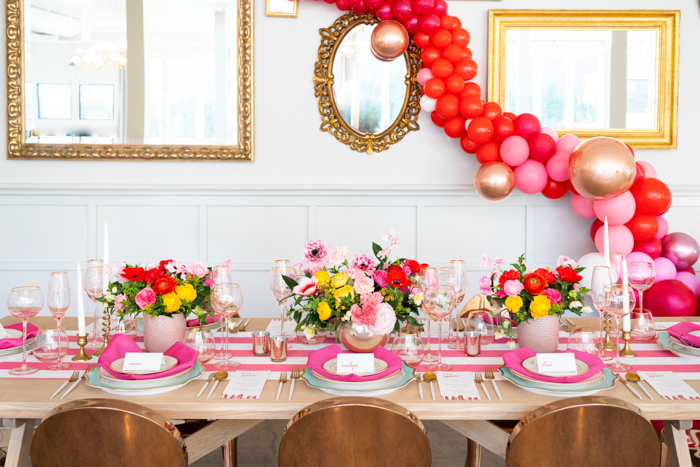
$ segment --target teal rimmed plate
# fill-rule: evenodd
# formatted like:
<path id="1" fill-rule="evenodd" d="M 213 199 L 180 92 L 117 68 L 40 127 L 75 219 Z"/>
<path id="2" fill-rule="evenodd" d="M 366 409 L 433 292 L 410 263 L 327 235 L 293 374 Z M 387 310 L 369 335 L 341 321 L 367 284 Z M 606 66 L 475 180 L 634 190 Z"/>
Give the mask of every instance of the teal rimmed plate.
<path id="1" fill-rule="evenodd" d="M 682 358 L 695 361 L 700 361 L 700 356 L 692 351 L 686 349 L 685 346 L 680 343 L 676 343 L 670 339 L 670 336 L 668 332 L 663 332 L 658 334 L 657 343 L 661 346 L 675 355 Z"/>
<path id="2" fill-rule="evenodd" d="M 498 369 L 504 377 L 516 386 L 532 393 L 543 395 L 565 398 L 592 395 L 598 392 L 613 388 L 617 377 L 608 369 L 604 367 L 603 371 L 605 378 L 600 384 L 593 386 L 586 386 L 585 388 L 575 387 L 569 389 L 565 388 L 557 389 L 549 389 L 539 382 L 524 380 L 517 377 L 511 372 L 509 368 L 503 366 Z"/>
<path id="3" fill-rule="evenodd" d="M 302 378 L 310 387 L 315 388 L 332 395 L 349 396 L 375 397 L 385 395 L 404 387 L 415 379 L 415 370 L 402 362 L 403 366 L 400 374 L 402 377 L 397 376 L 386 381 L 384 385 L 380 385 L 376 387 L 353 387 L 351 383 L 347 383 L 347 389 L 339 389 L 336 385 L 324 380 L 317 379 L 311 372 L 309 368 L 305 368 Z"/>
<path id="4" fill-rule="evenodd" d="M 183 387 L 201 374 L 205 370 L 198 358 L 193 367 L 192 372 L 188 372 L 181 377 L 165 385 L 151 388 L 142 388 L 128 389 L 115 387 L 107 382 L 98 377 L 99 366 L 87 374 L 88 378 L 86 385 L 100 389 L 110 394 L 128 396 L 145 396 L 161 394 L 173 391 Z"/>

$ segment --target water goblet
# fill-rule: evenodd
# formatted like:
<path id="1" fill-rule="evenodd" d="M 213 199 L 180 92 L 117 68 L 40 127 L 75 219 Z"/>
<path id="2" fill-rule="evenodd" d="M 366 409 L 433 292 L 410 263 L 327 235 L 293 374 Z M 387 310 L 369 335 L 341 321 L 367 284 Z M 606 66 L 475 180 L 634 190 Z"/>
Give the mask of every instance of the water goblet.
<path id="1" fill-rule="evenodd" d="M 480 333 L 480 343 L 482 346 L 490 344 L 495 340 L 495 329 L 497 326 L 495 322 L 497 320 L 489 312 L 483 311 L 471 311 L 468 317 L 465 331 L 476 331 Z"/>
<path id="2" fill-rule="evenodd" d="M 47 293 L 47 304 L 50 312 L 56 321 L 57 325 L 57 329 L 56 336 L 58 340 L 57 348 L 61 348 L 61 327 L 62 320 L 67 313 L 71 302 L 70 287 L 68 273 L 64 271 L 51 272 Z M 70 364 L 62 362 L 60 352 L 56 352 L 57 361 L 48 367 L 49 370 L 62 370 L 70 368 Z"/>
<path id="3" fill-rule="evenodd" d="M 233 281 L 230 267 L 226 265 L 218 265 L 213 268 L 211 276 L 214 281 L 214 285 L 221 283 L 232 283 Z M 233 356 L 230 354 L 226 355 L 223 347 L 224 333 L 228 333 L 228 327 L 223 316 L 215 313 L 215 315 L 219 320 L 219 331 L 221 335 L 222 348 L 216 353 L 215 357 L 220 359 Z"/>
<path id="4" fill-rule="evenodd" d="M 414 368 L 418 366 L 423 361 L 425 354 L 425 349 L 419 332 L 417 331 L 399 331 L 394 339 L 390 350 L 400 357 L 409 367 Z"/>
<path id="5" fill-rule="evenodd" d="M 433 285 L 437 285 L 439 280 L 439 272 L 437 268 L 433 267 L 426 267 L 418 277 L 418 285 L 425 298 L 425 293 L 428 287 Z M 423 363 L 431 363 L 437 361 L 437 357 L 431 354 L 431 323 L 432 319 L 426 312 L 426 322 L 427 340 L 425 344 L 425 355 L 423 359 Z M 425 313 L 425 306 L 423 305 L 422 307 Z"/>
<path id="6" fill-rule="evenodd" d="M 630 314 L 631 322 L 631 342 L 636 343 L 649 343 L 654 341 L 656 337 L 656 331 L 654 319 L 650 311 L 643 308 L 641 311 L 636 310 Z M 641 299 L 641 292 L 640 294 L 640 301 Z"/>
<path id="7" fill-rule="evenodd" d="M 575 350 L 588 353 L 592 355 L 598 355 L 598 339 L 595 329 L 588 327 L 574 327 L 570 332 L 567 341 L 567 350 Z"/>
<path id="8" fill-rule="evenodd" d="M 615 318 L 616 326 L 616 330 L 619 334 L 620 319 L 630 313 L 630 310 L 634 309 L 636 302 L 633 288 L 625 286 L 610 284 L 605 287 L 605 304 L 607 312 Z M 620 362 L 619 338 L 616 342 L 616 356 L 615 361 L 605 365 L 615 373 L 628 372 L 632 370 L 631 366 Z"/>
<path id="9" fill-rule="evenodd" d="M 598 356 L 605 361 L 613 358 L 606 353 L 604 348 L 605 334 L 605 325 L 604 320 L 607 313 L 605 309 L 605 286 L 612 284 L 612 281 L 609 268 L 605 266 L 595 266 L 592 274 L 590 295 L 594 306 L 599 313 L 600 325 L 600 336 L 598 342 Z"/>
<path id="10" fill-rule="evenodd" d="M 459 303 L 463 300 L 466 294 L 467 286 L 467 279 L 466 275 L 462 269 L 458 267 L 447 267 L 440 269 L 439 282 L 452 286 L 455 292 L 455 310 Z M 449 348 L 458 349 L 464 349 L 464 341 L 460 338 L 458 330 L 453 335 L 451 326 L 448 326 L 449 330 L 447 340 Z"/>
<path id="11" fill-rule="evenodd" d="M 200 327 L 188 328 L 184 344 L 194 349 L 199 353 L 199 360 L 203 363 L 205 363 L 213 358 L 216 353 L 216 342 L 212 333 Z"/>
<path id="12" fill-rule="evenodd" d="M 292 291 L 284 280 L 284 276 L 288 276 L 291 272 L 291 267 L 290 267 L 284 263 L 280 263 L 278 259 L 277 265 L 271 269 L 269 276 L 269 286 L 280 306 L 281 314 L 280 323 L 281 321 L 279 336 L 283 337 L 294 338 L 291 336 L 287 336 L 284 329 L 286 318 L 286 314 L 285 303 Z M 293 348 L 288 342 L 287 347 L 288 349 Z"/>
<path id="13" fill-rule="evenodd" d="M 232 283 L 222 283 L 214 285 L 212 292 L 212 305 L 216 313 L 227 320 L 239 312 L 243 304 L 243 295 L 240 288 L 240 285 Z M 240 366 L 239 362 L 230 360 L 229 347 L 229 333 L 225 332 L 224 336 L 225 340 L 224 345 L 224 360 L 213 365 L 218 370 L 223 370 L 228 371 Z"/>
<path id="14" fill-rule="evenodd" d="M 7 302 L 8 310 L 13 316 L 21 320 L 23 324 L 22 359 L 21 367 L 10 370 L 8 374 L 21 376 L 31 374 L 36 372 L 39 368 L 26 366 L 26 357 L 27 323 L 29 318 L 37 315 L 41 310 L 44 303 L 44 299 L 40 287 L 36 286 L 24 286 L 12 288 L 8 296 Z"/>
<path id="15" fill-rule="evenodd" d="M 441 284 L 428 287 L 425 293 L 424 306 L 428 314 L 433 316 L 438 319 L 439 327 L 439 334 L 442 338 L 442 324 L 446 316 L 449 316 L 454 309 L 454 302 L 455 292 L 453 287 L 448 284 Z M 442 362 L 441 355 L 442 343 L 440 338 L 438 344 L 438 361 L 427 366 L 428 371 L 448 371 L 452 369 L 451 365 Z"/>
<path id="16" fill-rule="evenodd" d="M 654 265 L 652 262 L 630 262 L 628 266 L 628 275 L 629 285 L 638 291 L 639 299 L 639 311 L 642 312 L 643 308 L 643 292 L 650 288 L 655 281 L 656 277 Z"/>
<path id="17" fill-rule="evenodd" d="M 47 325 L 39 328 L 39 332 L 34 341 L 32 355 L 38 360 L 42 362 L 55 362 L 68 355 L 69 343 L 68 336 L 64 329 L 60 329 L 55 325 Z M 49 369 L 52 369 L 50 365 Z"/>
<path id="18" fill-rule="evenodd" d="M 103 291 L 103 287 L 104 269 L 102 265 L 102 260 L 89 260 L 84 274 L 83 287 L 93 305 L 93 332 L 91 341 L 84 347 L 90 349 L 98 349 L 102 347 L 103 338 L 100 334 L 99 328 L 98 303 L 97 298 L 102 297 Z"/>

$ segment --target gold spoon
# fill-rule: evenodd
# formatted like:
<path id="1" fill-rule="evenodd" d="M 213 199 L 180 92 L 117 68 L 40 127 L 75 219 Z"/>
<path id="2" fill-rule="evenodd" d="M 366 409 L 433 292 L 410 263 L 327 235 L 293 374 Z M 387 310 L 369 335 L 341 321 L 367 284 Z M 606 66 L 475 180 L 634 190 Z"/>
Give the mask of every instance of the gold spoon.
<path id="1" fill-rule="evenodd" d="M 625 374 L 626 379 L 629 381 L 637 384 L 652 401 L 654 399 L 653 398 L 643 385 L 641 383 L 641 378 L 637 373 L 633 372 L 629 372 Z"/>
<path id="2" fill-rule="evenodd" d="M 217 386 L 219 382 L 228 378 L 228 373 L 225 371 L 219 371 L 214 374 L 215 381 L 214 384 L 209 393 L 207 397 L 207 399 L 209 398 Z"/>
<path id="3" fill-rule="evenodd" d="M 209 375 L 209 377 L 198 393 L 197 396 L 198 397 L 201 395 L 206 388 L 209 383 L 214 379 L 216 373 L 213 373 Z"/>
<path id="4" fill-rule="evenodd" d="M 424 380 L 429 382 L 431 391 L 432 399 L 435 400 L 435 394 L 434 390 L 433 381 L 437 380 L 435 373 L 431 372 L 428 372 L 424 373 L 423 378 Z"/>

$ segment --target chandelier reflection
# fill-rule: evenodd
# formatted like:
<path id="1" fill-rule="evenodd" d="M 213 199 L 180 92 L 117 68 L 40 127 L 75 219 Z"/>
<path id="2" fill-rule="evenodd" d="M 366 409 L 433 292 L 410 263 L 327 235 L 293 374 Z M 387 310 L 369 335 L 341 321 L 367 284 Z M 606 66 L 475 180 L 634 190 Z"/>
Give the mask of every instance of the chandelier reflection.
<path id="1" fill-rule="evenodd" d="M 74 49 L 74 55 L 71 59 L 72 64 L 78 68 L 83 64 L 97 70 L 101 69 L 105 64 L 109 64 L 114 68 L 121 69 L 125 68 L 127 63 L 126 51 L 127 45 L 126 41 L 122 42 L 118 50 L 116 45 L 110 41 L 103 41 L 95 44 L 85 51 L 81 48 Z"/>

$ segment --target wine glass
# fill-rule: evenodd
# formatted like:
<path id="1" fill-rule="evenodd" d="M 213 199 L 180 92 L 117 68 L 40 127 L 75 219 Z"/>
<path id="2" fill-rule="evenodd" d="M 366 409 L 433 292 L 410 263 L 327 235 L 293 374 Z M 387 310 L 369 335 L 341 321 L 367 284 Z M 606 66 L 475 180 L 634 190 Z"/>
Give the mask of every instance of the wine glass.
<path id="1" fill-rule="evenodd" d="M 594 355 L 598 355 L 598 338 L 594 329 L 589 327 L 574 327 L 569 334 L 567 342 L 567 350 L 575 350 L 585 352 Z"/>
<path id="2" fill-rule="evenodd" d="M 27 375 L 37 372 L 38 368 L 26 366 L 26 347 L 27 325 L 28 319 L 38 314 L 41 310 L 44 303 L 44 299 L 40 287 L 36 286 L 24 286 L 20 287 L 12 288 L 8 296 L 7 303 L 9 312 L 15 317 L 22 320 L 23 326 L 23 344 L 22 363 L 20 367 L 10 370 L 8 374 L 15 375 Z"/>
<path id="3" fill-rule="evenodd" d="M 611 284 L 605 287 L 605 304 L 607 312 L 615 318 L 616 326 L 616 330 L 619 336 L 619 326 L 620 318 L 629 314 L 630 310 L 634 309 L 636 303 L 634 292 L 630 287 Z M 628 372 L 632 370 L 632 366 L 620 363 L 620 357 L 619 340 L 615 344 L 616 350 L 616 356 L 615 361 L 605 365 L 615 373 Z"/>
<path id="4" fill-rule="evenodd" d="M 629 262 L 628 277 L 629 285 L 639 292 L 639 309 L 640 313 L 643 312 L 643 292 L 651 287 L 656 279 L 655 270 L 653 263 L 647 262 L 635 262 Z"/>
<path id="5" fill-rule="evenodd" d="M 61 323 L 68 311 L 71 302 L 69 278 L 67 272 L 63 271 L 51 272 L 47 293 L 47 304 L 50 312 L 56 321 L 57 327 L 58 348 L 61 349 Z M 70 364 L 62 362 L 60 352 L 57 352 L 57 360 L 55 364 L 48 366 L 48 370 L 62 370 L 70 368 Z"/>
<path id="6" fill-rule="evenodd" d="M 459 303 L 463 300 L 467 289 L 467 279 L 466 274 L 460 267 L 442 267 L 440 270 L 439 282 L 451 285 L 455 292 L 455 310 Z M 452 326 L 448 326 L 448 335 L 447 340 L 449 348 L 458 349 L 464 349 L 464 344 L 463 340 L 459 338 L 459 331 L 456 331 L 456 336 L 452 332 Z M 449 319 L 453 319 L 451 315 Z M 457 329 L 460 327 L 457 324 Z"/>
<path id="7" fill-rule="evenodd" d="M 655 323 L 652 314 L 647 310 L 642 309 L 641 311 L 635 311 L 630 314 L 631 322 L 631 342 L 636 343 L 649 343 L 654 341 L 656 337 L 656 332 Z M 641 299 L 641 293 L 640 295 L 640 301 Z"/>
<path id="8" fill-rule="evenodd" d="M 134 341 L 136 341 L 138 334 L 138 327 L 136 322 L 134 319 L 125 316 L 121 317 L 113 317 L 110 321 L 110 335 L 123 334 L 125 335 Z"/>
<path id="9" fill-rule="evenodd" d="M 197 351 L 199 355 L 199 360 L 203 363 L 205 363 L 213 358 L 216 353 L 216 342 L 212 333 L 200 327 L 195 327 L 193 328 L 189 328 L 185 339 L 185 345 L 189 346 Z"/>
<path id="10" fill-rule="evenodd" d="M 212 305 L 218 315 L 222 316 L 227 320 L 239 312 L 243 304 L 243 296 L 239 284 L 229 283 L 221 283 L 214 285 L 212 292 Z M 227 331 L 224 336 L 225 337 L 224 350 L 224 361 L 212 365 L 219 370 L 223 370 L 228 371 L 240 366 L 239 362 L 230 360 L 229 347 L 229 334 Z"/>
<path id="11" fill-rule="evenodd" d="M 277 263 L 279 265 L 272 268 L 269 275 L 269 286 L 280 305 L 281 313 L 281 319 L 280 332 L 279 336 L 285 336 L 291 340 L 292 336 L 286 336 L 284 327 L 285 326 L 286 316 L 285 304 L 287 299 L 292 292 L 284 280 L 283 276 L 288 276 L 291 272 L 291 267 L 283 263 L 279 264 L 279 259 Z M 287 349 L 291 348 L 288 342 Z"/>
<path id="12" fill-rule="evenodd" d="M 439 276 L 437 268 L 433 267 L 427 267 L 420 275 L 418 278 L 418 285 L 422 292 L 424 297 L 426 291 L 429 286 L 437 285 L 439 280 Z M 427 341 L 425 344 L 425 355 L 423 359 L 423 363 L 431 363 L 437 361 L 437 357 L 431 354 L 430 350 L 431 346 L 431 318 L 426 312 L 426 319 Z M 424 313 L 425 311 L 425 306 L 423 305 Z"/>
<path id="13" fill-rule="evenodd" d="M 425 349 L 419 332 L 415 331 L 399 331 L 394 339 L 390 350 L 397 355 L 411 368 L 416 368 L 423 361 L 425 354 Z"/>
<path id="14" fill-rule="evenodd" d="M 612 281 L 609 268 L 605 266 L 595 266 L 592 274 L 590 295 L 594 306 L 599 313 L 600 327 L 600 337 L 598 341 L 598 356 L 603 360 L 609 360 L 613 357 L 605 353 L 604 345 L 605 337 L 605 327 L 604 320 L 607 313 L 605 309 L 605 286 L 612 284 Z"/>
<path id="15" fill-rule="evenodd" d="M 229 266 L 223 265 L 213 267 L 211 276 L 214 281 L 214 285 L 226 283 L 233 283 L 232 274 Z M 219 329 L 221 336 L 222 347 L 220 351 L 216 353 L 215 358 L 231 358 L 231 354 L 226 355 L 225 351 L 223 347 L 224 333 L 228 333 L 228 329 L 223 316 L 216 313 L 219 318 L 220 325 Z"/>
<path id="16" fill-rule="evenodd" d="M 101 348 L 104 339 L 99 334 L 98 301 L 96 299 L 102 297 L 103 291 L 103 277 L 104 269 L 102 265 L 102 260 L 89 260 L 84 274 L 83 287 L 88 296 L 92 302 L 93 306 L 93 337 L 85 347 L 91 349 L 97 349 Z"/>
<path id="17" fill-rule="evenodd" d="M 438 285 L 428 287 L 425 293 L 424 306 L 428 314 L 438 318 L 439 328 L 439 336 L 442 337 L 442 323 L 445 317 L 450 315 L 454 308 L 455 290 L 451 285 L 442 283 Z M 440 338 L 438 341 L 438 361 L 427 366 L 428 371 L 448 371 L 452 369 L 451 365 L 443 363 L 441 359 L 441 353 L 442 343 Z"/>

